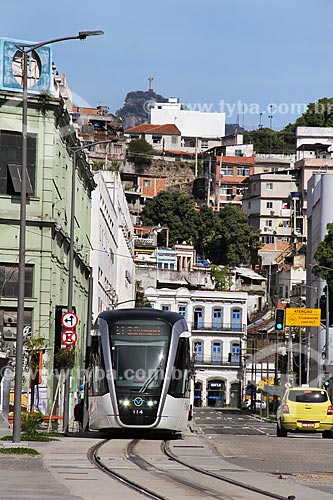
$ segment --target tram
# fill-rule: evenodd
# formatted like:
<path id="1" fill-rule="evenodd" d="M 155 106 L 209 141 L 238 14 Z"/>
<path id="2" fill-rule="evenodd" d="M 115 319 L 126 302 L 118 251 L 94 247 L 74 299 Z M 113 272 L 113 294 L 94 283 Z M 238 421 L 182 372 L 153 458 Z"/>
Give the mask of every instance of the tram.
<path id="1" fill-rule="evenodd" d="M 129 430 L 134 429 L 181 432 L 186 428 L 190 410 L 189 397 L 189 382 L 191 374 L 189 339 L 190 334 L 185 319 L 178 313 L 147 308 L 135 308 L 101 312 L 91 333 L 88 355 L 88 407 L 89 429 L 94 430 Z"/>

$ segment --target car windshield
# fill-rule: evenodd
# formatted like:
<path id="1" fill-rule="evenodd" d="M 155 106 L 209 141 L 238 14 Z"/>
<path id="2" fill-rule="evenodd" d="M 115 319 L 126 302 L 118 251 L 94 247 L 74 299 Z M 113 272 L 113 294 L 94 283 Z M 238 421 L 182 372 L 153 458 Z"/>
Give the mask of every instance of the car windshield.
<path id="1" fill-rule="evenodd" d="M 288 399 L 293 402 L 308 403 L 322 403 L 327 401 L 328 399 L 327 394 L 325 391 L 315 390 L 292 390 L 294 391 L 290 391 L 288 395 Z"/>

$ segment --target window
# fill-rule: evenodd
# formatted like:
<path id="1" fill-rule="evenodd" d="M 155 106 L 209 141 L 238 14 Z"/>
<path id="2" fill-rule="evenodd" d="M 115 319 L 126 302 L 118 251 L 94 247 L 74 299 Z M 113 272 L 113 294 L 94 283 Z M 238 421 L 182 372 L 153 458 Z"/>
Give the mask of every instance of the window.
<path id="1" fill-rule="evenodd" d="M 162 136 L 160 135 L 153 135 L 152 138 L 154 144 L 161 144 Z"/>
<path id="2" fill-rule="evenodd" d="M 203 308 L 201 307 L 196 307 L 194 310 L 194 329 L 201 329 L 203 326 Z"/>
<path id="3" fill-rule="evenodd" d="M 201 341 L 195 341 L 194 344 L 194 352 L 195 362 L 198 363 L 202 363 L 203 359 L 203 346 Z"/>
<path id="4" fill-rule="evenodd" d="M 0 264 L 0 297 L 17 297 L 18 295 L 18 265 Z M 25 266 L 25 288 L 24 293 L 25 297 L 32 297 L 32 290 L 33 270 L 33 266 Z"/>
<path id="5" fill-rule="evenodd" d="M 225 165 L 221 166 L 221 172 L 220 170 L 221 175 L 228 176 L 232 176 L 233 174 L 233 166 L 230 166 Z"/>
<path id="6" fill-rule="evenodd" d="M 179 305 L 178 308 L 178 313 L 186 319 L 187 311 L 187 306 L 185 305 Z"/>
<path id="7" fill-rule="evenodd" d="M 170 305 L 166 304 L 163 304 L 162 306 L 162 310 L 165 311 L 169 311 L 170 309 Z"/>
<path id="8" fill-rule="evenodd" d="M 261 239 L 264 244 L 273 244 L 274 242 L 275 237 L 270 235 L 264 236 L 263 235 Z"/>
<path id="9" fill-rule="evenodd" d="M 120 145 L 114 145 L 114 154 L 120 155 L 121 153 L 122 155 L 122 146 Z"/>
<path id="10" fill-rule="evenodd" d="M 234 308 L 232 311 L 231 315 L 232 323 L 232 330 L 236 330 L 240 331 L 241 329 L 241 309 L 239 308 Z"/>
<path id="11" fill-rule="evenodd" d="M 272 227 L 272 221 L 271 219 L 267 219 L 266 221 L 265 219 L 265 226 L 268 227 Z"/>
<path id="12" fill-rule="evenodd" d="M 213 330 L 220 330 L 222 329 L 223 313 L 222 308 L 214 308 L 213 311 Z"/>
<path id="13" fill-rule="evenodd" d="M 272 190 L 273 188 L 273 183 L 271 182 L 267 182 L 266 185 L 266 190 Z"/>
<path id="14" fill-rule="evenodd" d="M 251 202 L 248 202 L 248 207 L 250 210 L 251 206 Z"/>
<path id="15" fill-rule="evenodd" d="M 15 340 L 17 331 L 17 309 L 4 308 L 6 309 L 0 309 L 0 333 L 1 337 L 5 340 Z M 25 335 L 25 331 L 31 332 L 32 324 L 32 310 L 24 310 L 24 331 L 23 335 Z"/>
<path id="16" fill-rule="evenodd" d="M 231 364 L 239 364 L 240 362 L 240 343 L 238 342 L 233 342 L 231 345 L 231 353 L 230 360 Z"/>
<path id="17" fill-rule="evenodd" d="M 226 196 L 228 197 L 232 197 L 233 190 L 233 186 L 231 185 L 225 184 L 221 186 L 220 187 L 220 195 Z"/>
<path id="18" fill-rule="evenodd" d="M 196 146 L 196 142 L 195 138 L 184 138 L 183 141 L 184 147 L 191 147 L 195 148 Z"/>
<path id="19" fill-rule="evenodd" d="M 266 204 L 266 208 L 271 209 L 273 208 L 273 202 L 271 201 L 267 201 Z"/>
<path id="20" fill-rule="evenodd" d="M 250 171 L 248 167 L 238 167 L 237 170 L 237 176 L 249 176 L 249 173 Z"/>
<path id="21" fill-rule="evenodd" d="M 178 142 L 178 137 L 176 136 L 172 136 L 171 141 L 172 145 L 176 145 Z"/>
<path id="22" fill-rule="evenodd" d="M 244 194 L 245 188 L 244 186 L 236 186 L 236 194 L 242 196 Z"/>
<path id="23" fill-rule="evenodd" d="M 221 342 L 212 342 L 212 364 L 221 364 L 222 362 L 222 346 Z"/>
<path id="24" fill-rule="evenodd" d="M 18 195 L 21 191 L 21 176 L 22 152 L 22 134 L 17 132 L 5 131 L 0 131 L 0 195 Z M 35 187 L 36 150 L 36 137 L 32 135 L 28 135 L 27 179 L 27 194 L 33 194 Z"/>
<path id="25" fill-rule="evenodd" d="M 208 148 L 208 139 L 202 139 L 201 142 L 201 147 L 204 148 Z"/>
<path id="26" fill-rule="evenodd" d="M 151 180 L 144 180 L 144 187 L 151 187 Z"/>

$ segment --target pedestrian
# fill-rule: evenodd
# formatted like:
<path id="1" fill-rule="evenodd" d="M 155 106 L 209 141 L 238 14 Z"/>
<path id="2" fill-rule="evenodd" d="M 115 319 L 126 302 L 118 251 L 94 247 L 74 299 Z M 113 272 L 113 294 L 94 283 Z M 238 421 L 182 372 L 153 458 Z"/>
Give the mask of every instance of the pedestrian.
<path id="1" fill-rule="evenodd" d="M 81 431 L 83 427 L 83 399 L 81 399 L 80 402 L 77 403 L 74 408 L 74 421 L 79 423 L 79 430 Z"/>

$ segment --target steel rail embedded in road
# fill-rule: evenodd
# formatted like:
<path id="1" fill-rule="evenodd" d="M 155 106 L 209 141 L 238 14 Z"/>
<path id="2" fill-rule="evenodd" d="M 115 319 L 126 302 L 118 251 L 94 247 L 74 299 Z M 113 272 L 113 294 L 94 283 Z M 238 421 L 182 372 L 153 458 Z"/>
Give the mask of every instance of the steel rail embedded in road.
<path id="1" fill-rule="evenodd" d="M 252 491 L 277 500 L 295 500 L 296 497 L 292 495 L 287 497 L 274 493 L 262 489 L 230 478 L 201 468 L 190 464 L 186 462 L 178 457 L 170 450 L 169 441 L 163 441 L 161 447 L 163 452 L 170 458 L 178 463 L 183 465 L 197 472 L 231 484 L 247 490 Z"/>
<path id="2" fill-rule="evenodd" d="M 100 470 L 129 488 L 153 500 L 166 500 L 165 496 L 161 496 L 142 486 L 120 474 L 107 467 L 97 455 L 98 450 L 105 444 L 110 441 L 110 439 L 106 439 L 91 447 L 88 451 L 87 455 L 90 462 L 94 465 Z"/>

